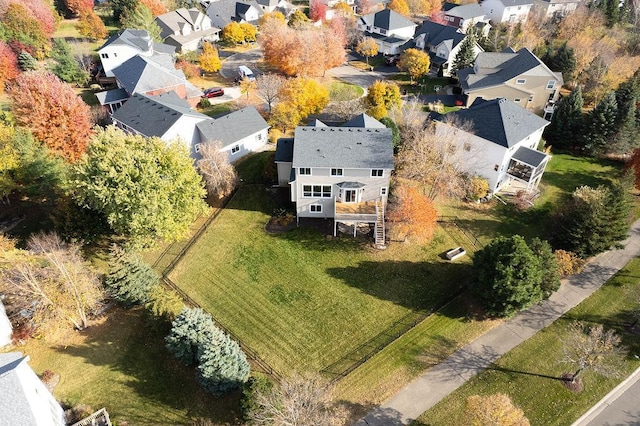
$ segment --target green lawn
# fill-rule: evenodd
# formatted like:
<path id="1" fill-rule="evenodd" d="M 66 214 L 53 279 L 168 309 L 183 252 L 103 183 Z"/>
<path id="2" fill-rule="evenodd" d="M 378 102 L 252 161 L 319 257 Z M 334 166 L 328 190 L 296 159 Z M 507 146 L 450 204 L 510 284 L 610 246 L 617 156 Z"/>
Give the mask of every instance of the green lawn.
<path id="1" fill-rule="evenodd" d="M 329 80 L 325 85 L 329 92 L 330 101 L 334 102 L 337 101 L 346 101 L 359 98 L 364 95 L 364 89 L 358 86 L 351 84 L 335 80 Z"/>
<path id="2" fill-rule="evenodd" d="M 593 295 L 553 324 L 517 347 L 499 360 L 494 367 L 480 374 L 421 416 L 415 425 L 466 425 L 463 411 L 466 397 L 476 394 L 487 395 L 499 392 L 507 393 L 517 405 L 521 407 L 533 425 L 569 425 L 609 392 L 621 379 L 609 379 L 590 373 L 585 373 L 583 379 L 586 388 L 580 393 L 571 393 L 555 378 L 574 369 L 562 363 L 562 342 L 568 324 L 576 319 L 594 324 L 604 324 L 605 328 L 614 328 L 623 338 L 623 343 L 631 350 L 621 375 L 625 376 L 640 366 L 640 360 L 634 357 L 640 350 L 640 336 L 626 331 L 622 324 L 633 320 L 632 312 L 637 308 L 640 297 L 640 288 L 637 284 L 640 273 L 640 258 L 631 262 L 603 287 Z"/>
<path id="3" fill-rule="evenodd" d="M 164 337 L 169 330 L 154 328 L 139 310 L 126 310 L 113 308 L 109 312 L 108 318 L 82 332 L 74 333 L 64 340 L 65 344 L 56 346 L 39 339 L 33 339 L 17 349 L 30 356 L 30 365 L 38 374 L 47 369 L 61 375 L 61 379 L 54 391 L 54 396 L 67 405 L 86 404 L 95 410 L 106 407 L 112 419 L 119 423 L 125 421 L 132 425 L 189 424 L 196 418 L 207 418 L 215 424 L 237 424 L 238 393 L 222 397 L 214 397 L 204 392 L 196 382 L 194 369 L 182 365 L 171 356 L 164 346 Z"/>

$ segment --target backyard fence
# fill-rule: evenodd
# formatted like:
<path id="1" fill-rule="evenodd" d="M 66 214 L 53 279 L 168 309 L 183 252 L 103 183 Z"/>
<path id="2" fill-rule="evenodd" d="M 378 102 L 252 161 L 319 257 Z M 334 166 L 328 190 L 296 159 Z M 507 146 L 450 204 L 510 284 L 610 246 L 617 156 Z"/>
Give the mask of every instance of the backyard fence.
<path id="1" fill-rule="evenodd" d="M 443 227 L 448 226 L 452 226 L 462 234 L 474 247 L 477 250 L 481 249 L 483 246 L 480 242 L 470 231 L 466 230 L 461 226 L 459 224 L 459 218 L 456 216 L 451 215 L 447 216 L 439 216 L 437 220 Z"/>

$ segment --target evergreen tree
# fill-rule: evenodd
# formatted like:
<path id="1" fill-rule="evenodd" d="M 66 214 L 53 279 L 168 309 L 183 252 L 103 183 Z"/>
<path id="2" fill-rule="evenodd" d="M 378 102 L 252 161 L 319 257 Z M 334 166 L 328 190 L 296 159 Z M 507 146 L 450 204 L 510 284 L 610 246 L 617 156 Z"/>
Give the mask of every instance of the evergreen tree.
<path id="1" fill-rule="evenodd" d="M 151 294 L 159 283 L 159 277 L 151 267 L 145 263 L 137 256 L 117 246 L 113 246 L 111 252 L 111 257 L 108 274 L 105 278 L 105 286 L 113 298 L 127 306 L 137 305 L 148 303 Z"/>
<path id="2" fill-rule="evenodd" d="M 543 272 L 542 277 L 541 288 L 546 299 L 548 297 L 560 287 L 560 277 L 559 268 L 556 257 L 549 243 L 536 237 L 532 239 L 531 243 L 529 245 L 532 251 L 538 258 L 541 264 L 541 268 Z"/>
<path id="3" fill-rule="evenodd" d="M 392 143 L 394 148 L 394 152 L 397 153 L 401 143 L 401 137 L 399 128 L 396 124 L 390 117 L 384 117 L 378 120 L 388 128 L 392 130 Z"/>
<path id="4" fill-rule="evenodd" d="M 162 41 L 160 34 L 161 34 L 161 29 L 155 21 L 150 9 L 141 3 L 125 10 L 120 17 L 120 22 L 123 29 L 129 28 L 130 29 L 140 29 L 148 31 L 152 39 L 157 42 Z"/>
<path id="5" fill-rule="evenodd" d="M 138 3 L 137 0 L 111 0 L 110 2 L 112 9 L 113 17 L 116 22 L 120 21 L 121 16 L 126 10 L 135 8 L 136 4 Z"/>
<path id="6" fill-rule="evenodd" d="M 572 81 L 573 79 L 576 66 L 576 59 L 574 49 L 567 46 L 567 42 L 565 42 L 555 51 L 550 47 L 541 59 L 552 71 L 558 71 L 562 72 L 565 81 Z"/>
<path id="7" fill-rule="evenodd" d="M 466 37 L 463 41 L 451 67 L 451 72 L 456 72 L 461 69 L 473 66 L 476 57 L 475 53 L 476 37 L 475 32 L 469 31 Z"/>
<path id="8" fill-rule="evenodd" d="M 636 99 L 631 90 L 621 86 L 616 92 L 617 109 L 616 126 L 615 124 L 616 132 L 612 139 L 609 152 L 617 154 L 626 154 L 632 151 L 640 145 L 640 141 L 638 138 L 638 131 Z"/>
<path id="9" fill-rule="evenodd" d="M 52 56 L 56 62 L 52 69 L 53 73 L 59 78 L 67 83 L 84 84 L 88 79 L 88 73 L 82 69 L 74 57 L 68 43 L 63 38 L 55 38 L 53 41 L 53 49 Z"/>
<path id="10" fill-rule="evenodd" d="M 554 147 L 562 149 L 571 149 L 579 145 L 582 133 L 583 119 L 583 112 L 582 114 L 583 102 L 581 87 L 577 86 L 568 97 L 560 99 L 552 117 L 550 125 L 545 129 L 544 136 L 545 140 Z"/>
<path id="11" fill-rule="evenodd" d="M 204 389 L 213 394 L 221 394 L 239 387 L 247 380 L 250 370 L 249 364 L 245 356 L 238 343 L 229 338 L 225 333 L 223 338 L 220 342 L 212 341 L 205 342 L 201 347 L 198 361 L 199 363 L 197 370 L 197 379 Z"/>
<path id="12" fill-rule="evenodd" d="M 215 325 L 211 316 L 199 308 L 184 308 L 172 323 L 172 327 L 169 334 L 165 339 L 167 349 L 178 359 L 189 366 L 197 362 L 200 352 L 205 345 L 214 342 L 220 343 L 224 340 L 225 336 Z"/>
<path id="13" fill-rule="evenodd" d="M 36 70 L 37 65 L 37 60 L 29 53 L 23 50 L 18 56 L 18 65 L 22 71 Z"/>
<path id="14" fill-rule="evenodd" d="M 592 155 L 606 153 L 610 151 L 608 145 L 616 129 L 615 125 L 617 117 L 617 104 L 615 94 L 610 91 L 586 117 L 586 131 L 583 149 L 588 153 Z"/>
<path id="15" fill-rule="evenodd" d="M 607 26 L 612 27 L 620 21 L 620 9 L 619 0 L 603 0 L 601 4 L 607 20 Z"/>

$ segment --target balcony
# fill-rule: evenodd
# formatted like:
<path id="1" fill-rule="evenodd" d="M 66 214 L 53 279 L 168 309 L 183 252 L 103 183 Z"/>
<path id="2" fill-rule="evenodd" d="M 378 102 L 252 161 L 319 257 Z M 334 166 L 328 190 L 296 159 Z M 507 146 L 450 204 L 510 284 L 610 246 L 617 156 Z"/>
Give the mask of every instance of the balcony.
<path id="1" fill-rule="evenodd" d="M 352 221 L 375 222 L 376 218 L 376 201 L 352 202 L 341 202 L 336 196 L 335 203 L 335 219 L 341 221 Z"/>
<path id="2" fill-rule="evenodd" d="M 543 110 L 543 118 L 547 120 L 549 120 L 552 118 L 556 105 L 557 104 L 553 101 L 549 101 L 545 106 Z"/>
<path id="3" fill-rule="evenodd" d="M 525 147 L 520 147 L 512 157 L 507 170 L 508 175 L 517 180 L 527 184 L 527 190 L 536 188 L 541 178 L 550 157 L 545 153 Z"/>

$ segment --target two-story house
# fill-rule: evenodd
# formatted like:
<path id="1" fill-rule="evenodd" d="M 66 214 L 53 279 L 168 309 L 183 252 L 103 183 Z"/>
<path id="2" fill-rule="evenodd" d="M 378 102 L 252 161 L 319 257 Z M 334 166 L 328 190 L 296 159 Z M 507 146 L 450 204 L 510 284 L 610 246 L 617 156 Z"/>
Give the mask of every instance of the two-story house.
<path id="1" fill-rule="evenodd" d="M 264 13 L 263 8 L 254 0 L 216 0 L 210 2 L 206 8 L 205 14 L 210 18 L 213 26 L 222 29 L 232 22 L 245 23 L 249 23 L 256 26 L 259 19 Z"/>
<path id="2" fill-rule="evenodd" d="M 535 0 L 485 0 L 480 2 L 482 8 L 490 20 L 492 24 L 496 25 L 502 23 L 514 24 L 520 22 L 525 22 L 527 19 Z"/>
<path id="3" fill-rule="evenodd" d="M 389 9 L 384 10 L 362 16 L 358 19 L 357 28 L 365 34 L 363 35 L 373 38 L 379 46 L 379 52 L 385 55 L 393 55 L 401 53 L 402 47 L 404 45 L 413 38 L 417 26 L 415 23 L 394 11 Z"/>
<path id="4" fill-rule="evenodd" d="M 114 77 L 113 70 L 121 65 L 126 61 L 137 55 L 148 57 L 157 56 L 167 56 L 173 59 L 175 52 L 175 47 L 166 44 L 154 43 L 149 33 L 145 30 L 126 29 L 118 34 L 111 37 L 98 49 L 98 53 L 104 73 L 106 77 Z"/>
<path id="5" fill-rule="evenodd" d="M 535 0 L 534 7 L 534 11 L 538 11 L 547 18 L 561 18 L 576 10 L 579 5 L 581 4 L 582 0 Z"/>
<path id="6" fill-rule="evenodd" d="M 294 139 L 282 139 L 277 143 L 276 160 L 280 184 L 287 182 L 291 190 L 291 199 L 296 205 L 296 218 L 325 218 L 334 220 L 334 235 L 336 235 L 339 222 L 354 227 L 354 235 L 358 224 L 373 224 L 375 231 L 375 241 L 377 245 L 385 245 L 384 217 L 393 163 L 392 131 L 380 124 L 375 127 L 329 127 L 321 124 L 316 127 L 296 127 Z M 372 124 L 371 117 L 348 124 L 352 126 L 359 122 Z"/>
<path id="7" fill-rule="evenodd" d="M 17 352 L 0 353 L 0 401 L 0 424 L 5 425 L 61 426 L 66 424 L 64 413 L 63 409 L 43 383 L 28 364 L 29 357 Z"/>
<path id="8" fill-rule="evenodd" d="M 522 183 L 526 190 L 532 190 L 538 186 L 550 157 L 543 152 L 537 150 L 544 128 L 550 123 L 505 98 L 486 101 L 478 98 L 468 109 L 462 109 L 445 115 L 433 114 L 436 134 L 452 142 L 456 150 L 448 159 L 457 163 L 466 173 L 483 177 L 488 180 L 490 192 L 496 193 L 514 181 Z"/>
<path id="9" fill-rule="evenodd" d="M 450 68 L 453 64 L 463 42 L 468 37 L 457 28 L 426 20 L 416 32 L 413 40 L 417 48 L 424 50 L 429 54 L 431 61 L 431 66 L 440 75 L 447 77 L 452 76 Z M 474 55 L 476 56 L 483 51 L 480 45 L 476 42 L 474 46 Z"/>
<path id="10" fill-rule="evenodd" d="M 482 52 L 476 58 L 473 68 L 465 68 L 457 72 L 462 90 L 467 97 L 466 107 L 473 104 L 476 98 L 482 98 L 486 100 L 498 98 L 506 98 L 527 109 L 548 119 L 552 116 L 556 100 L 563 82 L 562 73 L 552 71 L 537 57 L 529 49 L 524 48 L 515 53 L 512 49 L 506 49 L 502 52 Z"/>
<path id="11" fill-rule="evenodd" d="M 220 29 L 212 26 L 211 19 L 196 8 L 187 9 L 182 7 L 176 10 L 156 17 L 155 21 L 161 29 L 161 36 L 165 44 L 174 46 L 178 52 L 196 51 L 203 41 L 216 42 L 219 38 Z"/>
<path id="12" fill-rule="evenodd" d="M 486 17 L 486 14 L 482 7 L 477 3 L 472 3 L 463 5 L 459 5 L 454 3 L 444 3 L 442 10 L 444 16 L 444 20 L 447 25 L 459 28 L 461 32 L 466 34 L 469 28 L 474 27 L 478 24 L 485 24 L 489 22 L 489 18 Z M 489 27 L 483 26 L 482 34 L 486 37 Z"/>

